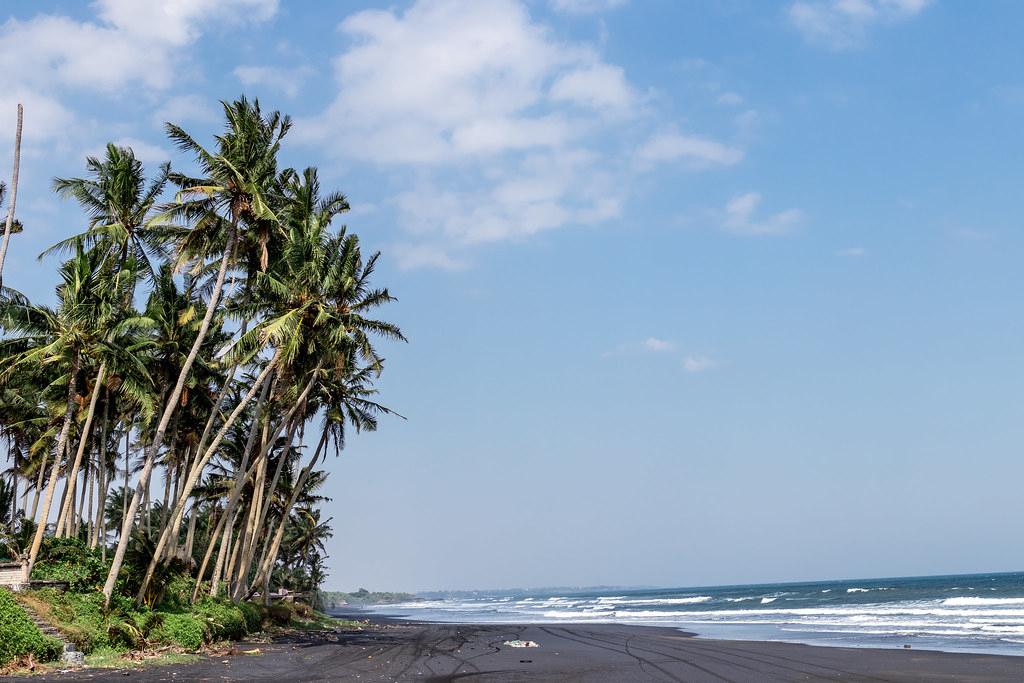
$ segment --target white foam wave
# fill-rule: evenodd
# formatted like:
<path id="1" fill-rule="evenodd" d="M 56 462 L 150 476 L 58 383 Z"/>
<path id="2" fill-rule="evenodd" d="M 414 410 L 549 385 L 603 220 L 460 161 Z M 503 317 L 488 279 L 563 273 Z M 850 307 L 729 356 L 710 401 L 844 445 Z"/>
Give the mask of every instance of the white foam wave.
<path id="1" fill-rule="evenodd" d="M 953 606 L 972 606 L 976 605 L 980 606 L 1003 605 L 1024 605 L 1024 598 L 989 598 L 967 597 L 958 597 L 956 598 L 948 598 L 942 601 L 942 605 Z"/>
<path id="2" fill-rule="evenodd" d="M 609 599 L 599 598 L 598 601 L 608 605 L 674 605 L 697 604 L 707 602 L 713 599 L 711 596 L 690 596 L 679 598 L 660 598 L 638 599 Z"/>

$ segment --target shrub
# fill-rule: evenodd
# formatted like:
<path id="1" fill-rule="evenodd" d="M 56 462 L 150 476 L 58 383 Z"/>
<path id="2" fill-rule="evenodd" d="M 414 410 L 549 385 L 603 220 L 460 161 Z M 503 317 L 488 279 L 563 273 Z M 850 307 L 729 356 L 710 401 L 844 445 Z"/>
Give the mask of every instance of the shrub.
<path id="1" fill-rule="evenodd" d="M 193 607 L 194 612 L 208 622 L 211 638 L 215 640 L 226 639 L 236 639 L 244 637 L 248 631 L 245 616 L 241 609 L 230 601 L 212 598 L 207 598 Z"/>
<path id="2" fill-rule="evenodd" d="M 290 624 L 292 615 L 292 611 L 286 603 L 273 603 L 267 610 L 268 617 L 273 623 L 279 626 L 286 626 Z"/>
<path id="3" fill-rule="evenodd" d="M 189 650 L 197 650 L 202 646 L 206 638 L 206 628 L 204 623 L 194 615 L 183 613 L 164 613 L 163 625 L 160 630 L 162 634 L 182 647 Z"/>
<path id="4" fill-rule="evenodd" d="M 76 538 L 67 538 L 45 537 L 32 572 L 32 580 L 68 581 L 70 591 L 83 592 L 97 592 L 106 576 L 106 568 L 99 549 L 91 549 L 82 541 Z"/>
<path id="5" fill-rule="evenodd" d="M 41 661 L 50 661 L 58 658 L 62 650 L 62 644 L 55 639 L 43 635 L 6 589 L 0 589 L 0 650 L 0 664 L 4 664 L 16 658 L 31 653 Z"/>
<path id="6" fill-rule="evenodd" d="M 248 633 L 259 631 L 262 625 L 262 612 L 259 606 L 251 602 L 243 601 L 237 606 L 242 610 L 246 623 Z"/>
<path id="7" fill-rule="evenodd" d="M 192 592 L 196 582 L 190 576 L 184 574 L 182 575 L 176 575 L 168 579 L 164 589 L 161 605 L 173 607 L 187 607 L 190 603 Z"/>

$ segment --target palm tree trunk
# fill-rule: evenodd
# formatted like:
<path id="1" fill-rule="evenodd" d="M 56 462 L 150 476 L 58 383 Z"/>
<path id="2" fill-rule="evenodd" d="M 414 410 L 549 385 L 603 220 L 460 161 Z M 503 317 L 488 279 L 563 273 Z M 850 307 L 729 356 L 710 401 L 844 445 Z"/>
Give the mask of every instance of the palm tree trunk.
<path id="1" fill-rule="evenodd" d="M 269 605 L 269 582 L 273 567 L 276 561 L 284 535 L 290 513 L 296 502 L 304 485 L 320 456 L 322 449 L 326 446 L 327 434 L 325 430 L 311 460 L 303 470 L 294 485 L 291 495 L 287 504 L 282 510 L 277 529 L 270 544 L 269 551 L 265 553 L 260 569 L 254 582 L 254 586 L 259 585 L 261 577 L 264 585 L 264 596 L 265 604 Z"/>
<path id="2" fill-rule="evenodd" d="M 171 500 L 177 501 L 180 492 L 181 482 L 181 474 L 183 467 L 187 465 L 190 459 L 190 453 L 187 449 L 183 462 L 176 464 L 173 473 L 173 492 Z M 180 538 L 180 524 L 171 529 L 166 556 L 172 558 L 175 556 Z M 166 519 L 169 508 L 170 501 L 165 501 L 164 514 L 164 519 Z"/>
<path id="3" fill-rule="evenodd" d="M 169 526 L 163 530 L 154 550 L 154 553 L 140 587 L 139 596 L 144 595 L 168 539 L 170 527 L 179 525 L 188 499 L 206 465 L 219 447 L 221 442 L 234 423 L 257 392 L 268 386 L 267 381 L 270 374 L 275 368 L 281 357 L 281 352 L 277 351 L 274 356 L 258 377 L 256 381 L 229 416 L 202 457 L 198 457 L 192 467 L 187 480 L 179 497 Z M 265 400 L 265 393 L 261 395 L 261 400 Z"/>
<path id="4" fill-rule="evenodd" d="M 238 593 L 242 590 L 243 576 L 243 568 L 247 567 L 246 559 L 249 555 L 249 549 L 253 544 L 256 533 L 255 526 L 259 511 L 266 472 L 267 458 L 258 460 L 252 495 L 245 519 L 245 523 L 240 530 L 240 549 L 237 570 L 232 575 L 234 579 L 231 583 L 229 594 L 232 599 L 237 599 Z"/>
<path id="5" fill-rule="evenodd" d="M 239 578 L 241 558 L 245 548 L 245 540 L 247 531 L 254 512 L 251 504 L 244 507 L 244 513 L 241 518 L 236 539 L 234 545 L 224 578 L 226 593 L 228 598 L 234 600 L 234 596 Z"/>
<path id="6" fill-rule="evenodd" d="M 138 508 L 144 488 L 147 484 L 168 426 L 178 404 L 187 378 L 204 341 L 217 308 L 229 265 L 233 255 L 236 241 L 237 221 L 232 221 L 218 274 L 207 309 L 191 349 L 179 372 L 177 381 L 166 404 L 151 445 L 146 456 L 140 478 L 128 510 L 128 516 L 122 524 L 122 531 L 104 587 L 105 604 L 109 605 L 113 590 L 124 559 L 131 530 L 130 520 Z"/>
<path id="7" fill-rule="evenodd" d="M 10 519 L 12 524 L 17 522 L 18 473 L 17 455 L 13 437 L 8 437 L 8 451 L 11 462 L 12 497 L 11 510 L 11 515 Z"/>
<path id="8" fill-rule="evenodd" d="M 210 595 L 215 597 L 219 591 L 219 584 L 222 571 L 226 560 L 231 551 L 231 545 L 235 514 L 233 510 L 229 515 L 225 509 L 225 517 L 226 521 L 223 532 L 223 535 L 211 578 Z"/>
<path id="9" fill-rule="evenodd" d="M 279 459 L 269 487 L 264 497 L 262 493 L 263 489 L 262 484 L 259 488 L 260 494 L 260 501 L 257 507 L 258 517 L 253 526 L 249 536 L 243 557 L 243 575 L 248 577 L 253 564 L 259 536 L 263 531 L 269 509 L 272 504 L 273 496 L 280 479 L 283 470 L 283 466 L 288 459 L 287 455 L 292 443 L 299 420 L 297 419 L 292 421 L 287 434 L 283 451 Z M 241 598 L 241 594 L 250 588 L 243 583 L 236 594 L 236 598 Z"/>
<path id="10" fill-rule="evenodd" d="M 86 466 L 83 471 L 82 498 L 79 508 L 79 519 L 76 523 L 76 530 L 75 537 L 79 535 L 83 523 L 87 530 L 86 543 L 91 540 L 92 532 L 92 524 L 93 502 L 95 494 L 95 478 L 92 471 L 91 463 L 87 461 Z M 86 515 L 86 504 L 88 504 L 88 515 Z"/>
<path id="11" fill-rule="evenodd" d="M 43 450 L 42 457 L 38 470 L 37 480 L 35 485 L 31 510 L 30 518 L 35 520 L 37 512 L 39 500 L 43 486 L 48 456 L 48 450 Z"/>
<path id="12" fill-rule="evenodd" d="M 189 519 L 189 523 L 184 546 L 181 550 L 180 554 L 183 561 L 191 567 L 194 562 L 192 556 L 198 513 L 197 507 L 193 506 Z"/>
<path id="13" fill-rule="evenodd" d="M 222 534 L 223 528 L 228 516 L 222 513 L 218 517 L 217 523 L 215 527 L 209 534 L 208 545 L 196 576 L 196 582 L 191 599 L 191 604 L 196 602 L 206 570 L 209 562 L 215 549 L 218 545 L 218 539 Z"/>
<path id="14" fill-rule="evenodd" d="M 17 123 L 11 189 L 11 195 L 2 243 L 0 243 L 0 288 L 2 288 L 2 277 L 3 267 L 9 243 L 15 213 L 18 183 L 20 162 L 20 154 L 23 118 L 23 106 L 19 103 L 17 109 Z"/>
<path id="15" fill-rule="evenodd" d="M 90 547 L 95 548 L 100 542 L 101 536 L 105 546 L 105 539 L 102 535 L 105 519 L 105 504 L 109 491 L 109 475 L 107 457 L 107 445 L 109 422 L 109 409 L 110 403 L 109 394 L 104 404 L 104 410 L 101 428 L 101 435 L 98 462 L 98 495 L 97 506 L 94 524 L 94 538 L 90 539 Z"/>
<path id="16" fill-rule="evenodd" d="M 30 577 L 35 563 L 46 527 L 51 505 L 59 474 L 62 453 L 66 447 L 68 437 L 74 413 L 75 401 L 75 383 L 79 365 L 79 359 L 76 351 L 73 358 L 69 376 L 67 401 L 64 422 L 54 450 L 54 459 L 39 521 L 30 551 L 27 572 Z"/>
<path id="17" fill-rule="evenodd" d="M 124 487 L 122 491 L 122 526 L 127 516 L 128 498 L 128 494 L 130 478 L 130 444 L 131 424 L 126 422 L 124 463 Z"/>
<path id="18" fill-rule="evenodd" d="M 57 522 L 57 534 L 59 538 L 66 535 L 65 525 L 70 530 L 70 525 L 67 518 L 72 511 L 69 505 L 74 498 L 75 487 L 79 470 L 84 452 L 87 445 L 95 410 L 106 372 L 106 362 L 102 362 L 99 368 L 90 400 L 85 423 L 81 431 L 81 435 L 76 453 L 75 459 L 71 469 L 67 474 L 67 482 L 71 489 L 71 496 L 67 496 Z"/>
<path id="19" fill-rule="evenodd" d="M 310 378 L 302 392 L 284 418 L 278 422 L 270 437 L 266 440 L 257 457 L 257 462 L 261 459 L 266 458 L 270 448 L 280 435 L 282 429 L 293 420 L 300 406 L 304 405 L 316 381 L 316 377 L 320 368 L 319 362 L 311 374 Z M 236 482 L 227 506 L 229 510 L 234 510 L 242 491 L 247 477 L 240 477 Z M 215 595 L 219 576 L 215 573 L 216 580 L 212 582 L 211 595 Z"/>

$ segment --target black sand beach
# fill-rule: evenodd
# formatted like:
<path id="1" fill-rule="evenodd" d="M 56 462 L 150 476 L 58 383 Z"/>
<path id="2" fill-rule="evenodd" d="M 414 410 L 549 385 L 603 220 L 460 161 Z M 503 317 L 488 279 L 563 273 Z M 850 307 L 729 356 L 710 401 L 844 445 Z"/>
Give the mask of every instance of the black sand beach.
<path id="1" fill-rule="evenodd" d="M 60 681 L 354 681 L 366 682 L 407 681 L 447 682 L 564 681 L 595 682 L 647 681 L 703 682 L 828 681 L 947 681 L 968 682 L 1024 680 L 1024 657 L 960 654 L 913 650 L 851 649 L 764 642 L 708 640 L 692 637 L 673 629 L 614 625 L 483 625 L 380 622 L 363 631 L 301 635 L 280 639 L 272 644 L 240 645 L 235 656 L 208 658 L 194 664 L 156 667 L 140 671 L 85 670 L 14 679 L 27 682 Z M 533 640 L 539 648 L 513 648 L 502 645 L 505 640 Z M 247 655 L 242 652 L 259 648 L 261 654 Z"/>

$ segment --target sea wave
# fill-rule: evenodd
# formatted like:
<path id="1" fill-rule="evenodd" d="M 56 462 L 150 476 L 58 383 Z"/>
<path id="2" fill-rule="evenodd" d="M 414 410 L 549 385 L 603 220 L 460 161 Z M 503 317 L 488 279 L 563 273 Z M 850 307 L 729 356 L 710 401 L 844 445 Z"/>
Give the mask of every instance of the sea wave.
<path id="1" fill-rule="evenodd" d="M 1003 598 L 956 597 L 958 598 L 948 598 L 942 601 L 942 605 L 955 606 L 972 606 L 976 605 L 981 606 L 1004 605 L 1024 605 L 1024 597 Z"/>

